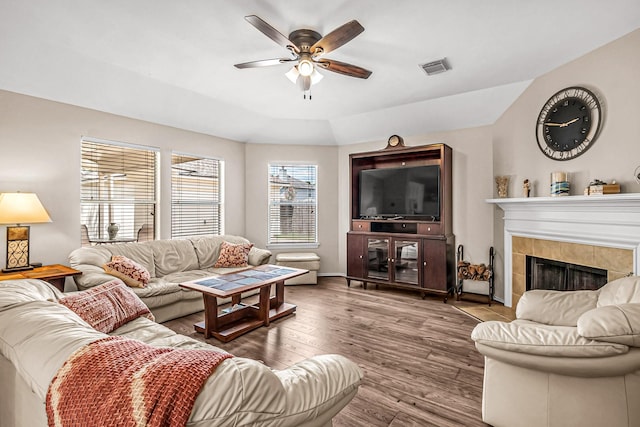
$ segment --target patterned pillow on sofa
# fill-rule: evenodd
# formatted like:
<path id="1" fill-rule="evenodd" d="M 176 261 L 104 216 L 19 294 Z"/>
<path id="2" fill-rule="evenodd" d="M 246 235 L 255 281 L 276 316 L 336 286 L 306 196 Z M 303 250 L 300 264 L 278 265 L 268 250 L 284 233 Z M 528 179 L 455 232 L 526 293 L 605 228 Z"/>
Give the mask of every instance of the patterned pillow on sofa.
<path id="1" fill-rule="evenodd" d="M 106 263 L 103 267 L 106 273 L 121 279 L 128 285 L 132 287 L 145 287 L 150 279 L 150 274 L 148 270 L 140 264 L 124 256 L 118 255 L 114 255 L 110 262 Z"/>
<path id="2" fill-rule="evenodd" d="M 118 278 L 104 284 L 96 286 L 88 290 L 70 294 L 60 299 L 59 303 L 64 305 L 76 313 L 91 326 L 100 332 L 109 333 L 132 320 L 142 316 L 154 321 L 154 316 L 138 296 Z"/>
<path id="3" fill-rule="evenodd" d="M 226 242 L 222 242 L 221 245 L 219 257 L 214 266 L 215 268 L 232 267 L 244 267 L 248 266 L 248 255 L 253 245 L 252 243 L 242 244 L 231 244 Z"/>

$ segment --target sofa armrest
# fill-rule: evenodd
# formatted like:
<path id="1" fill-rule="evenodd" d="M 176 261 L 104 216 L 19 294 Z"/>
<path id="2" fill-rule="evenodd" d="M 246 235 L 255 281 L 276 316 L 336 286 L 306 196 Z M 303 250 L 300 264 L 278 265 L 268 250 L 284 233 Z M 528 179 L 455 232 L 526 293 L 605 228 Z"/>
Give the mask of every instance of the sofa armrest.
<path id="1" fill-rule="evenodd" d="M 566 292 L 546 290 L 532 290 L 524 293 L 517 305 L 516 310 L 516 318 L 549 325 L 566 326 L 571 326 L 575 327 L 580 316 L 590 310 L 596 308 L 598 297 L 598 291 L 578 291 Z"/>
<path id="2" fill-rule="evenodd" d="M 112 253 L 101 245 L 94 247 L 85 247 L 76 249 L 69 254 L 68 259 L 71 267 L 82 272 L 81 275 L 74 276 L 74 281 L 79 290 L 85 290 L 90 288 L 107 282 L 113 280 L 114 276 L 107 274 L 102 266 L 111 260 Z"/>
<path id="3" fill-rule="evenodd" d="M 640 347 L 640 304 L 636 303 L 626 303 L 628 304 L 610 305 L 596 308 L 587 312 L 580 317 L 577 324 L 577 330 L 580 335 L 586 338 L 601 341 L 617 343 L 635 347 Z"/>
<path id="4" fill-rule="evenodd" d="M 197 399 L 192 412 L 189 425 L 271 425 L 304 426 L 313 420 L 312 425 L 324 425 L 340 410 L 357 391 L 362 378 L 362 373 L 356 364 L 339 355 L 322 355 L 309 358 L 283 370 L 274 370 L 257 361 L 238 357 L 225 360 L 205 384 Z"/>
<path id="5" fill-rule="evenodd" d="M 298 418 L 298 422 L 292 422 L 291 425 L 302 425 L 304 421 L 312 419 L 318 420 L 323 417 L 328 421 L 345 405 L 341 402 L 346 398 L 350 399 L 357 391 L 363 377 L 363 373 L 357 364 L 340 355 L 329 354 L 315 356 L 300 362 L 282 371 L 274 371 L 283 385 L 286 396 L 286 413 Z"/>
<path id="6" fill-rule="evenodd" d="M 592 358 L 611 356 L 625 353 L 629 351 L 629 347 L 622 344 L 592 340 L 579 335 L 576 327 L 553 326 L 518 320 L 509 323 L 496 321 L 485 322 L 477 325 L 472 332 L 471 338 L 476 342 L 486 346 L 517 353 L 556 357 Z"/>
<path id="7" fill-rule="evenodd" d="M 269 250 L 265 249 L 257 248 L 254 245 L 251 249 L 248 255 L 248 261 L 250 265 L 256 266 L 268 263 L 270 259 L 272 254 Z"/>

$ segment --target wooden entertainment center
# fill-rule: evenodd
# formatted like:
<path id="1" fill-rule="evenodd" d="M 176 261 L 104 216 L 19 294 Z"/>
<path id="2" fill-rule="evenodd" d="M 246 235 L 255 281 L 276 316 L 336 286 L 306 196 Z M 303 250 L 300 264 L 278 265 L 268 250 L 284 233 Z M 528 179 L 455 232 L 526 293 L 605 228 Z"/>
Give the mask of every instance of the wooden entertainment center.
<path id="1" fill-rule="evenodd" d="M 350 155 L 351 204 L 351 227 L 347 235 L 347 285 L 353 280 L 362 282 L 365 289 L 368 283 L 417 290 L 423 298 L 427 292 L 443 295 L 445 303 L 455 287 L 455 245 L 452 227 L 452 149 L 444 143 L 413 147 L 390 147 L 376 152 L 355 153 Z M 439 214 L 428 215 L 414 214 L 409 215 L 377 216 L 373 208 L 361 213 L 361 172 L 373 169 L 387 169 L 409 168 L 436 164 L 439 168 L 437 203 L 440 207 L 434 208 Z M 409 190 L 397 187 L 398 194 Z"/>

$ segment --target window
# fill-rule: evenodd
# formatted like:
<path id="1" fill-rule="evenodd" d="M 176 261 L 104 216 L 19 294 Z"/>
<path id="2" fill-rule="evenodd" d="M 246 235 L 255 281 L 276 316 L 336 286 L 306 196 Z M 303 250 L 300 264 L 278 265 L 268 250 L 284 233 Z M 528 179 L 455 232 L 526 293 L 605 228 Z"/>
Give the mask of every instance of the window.
<path id="1" fill-rule="evenodd" d="M 317 165 L 279 164 L 269 164 L 269 202 L 268 225 L 268 244 L 317 244 Z"/>
<path id="2" fill-rule="evenodd" d="M 208 234 L 223 235 L 222 227 L 223 221 L 222 184 L 223 160 L 173 153 L 172 159 L 171 237 L 176 238 Z"/>
<path id="3" fill-rule="evenodd" d="M 81 224 L 83 245 L 95 243 L 116 242 L 143 240 L 153 240 L 155 236 L 156 187 L 158 149 L 89 138 L 82 138 L 81 145 Z"/>

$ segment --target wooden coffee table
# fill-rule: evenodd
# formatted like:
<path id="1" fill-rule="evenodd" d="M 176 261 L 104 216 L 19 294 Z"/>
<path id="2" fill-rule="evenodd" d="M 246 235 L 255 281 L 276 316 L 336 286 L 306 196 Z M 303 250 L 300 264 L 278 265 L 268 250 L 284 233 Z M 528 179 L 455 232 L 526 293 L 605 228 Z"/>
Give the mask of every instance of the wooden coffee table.
<path id="1" fill-rule="evenodd" d="M 204 334 L 205 338 L 214 337 L 223 342 L 228 342 L 245 333 L 262 326 L 269 326 L 270 322 L 293 313 L 296 309 L 295 305 L 284 302 L 284 280 L 307 273 L 309 270 L 273 265 L 262 265 L 233 273 L 204 278 L 180 284 L 184 288 L 201 292 L 204 298 L 205 318 L 203 322 L 196 323 L 194 327 L 196 331 Z M 259 303 L 251 305 L 243 304 L 240 299 L 242 294 L 259 288 Z M 218 299 L 231 297 L 231 307 L 221 312 L 218 309 Z M 271 285 L 276 284 L 275 296 L 270 296 Z"/>

